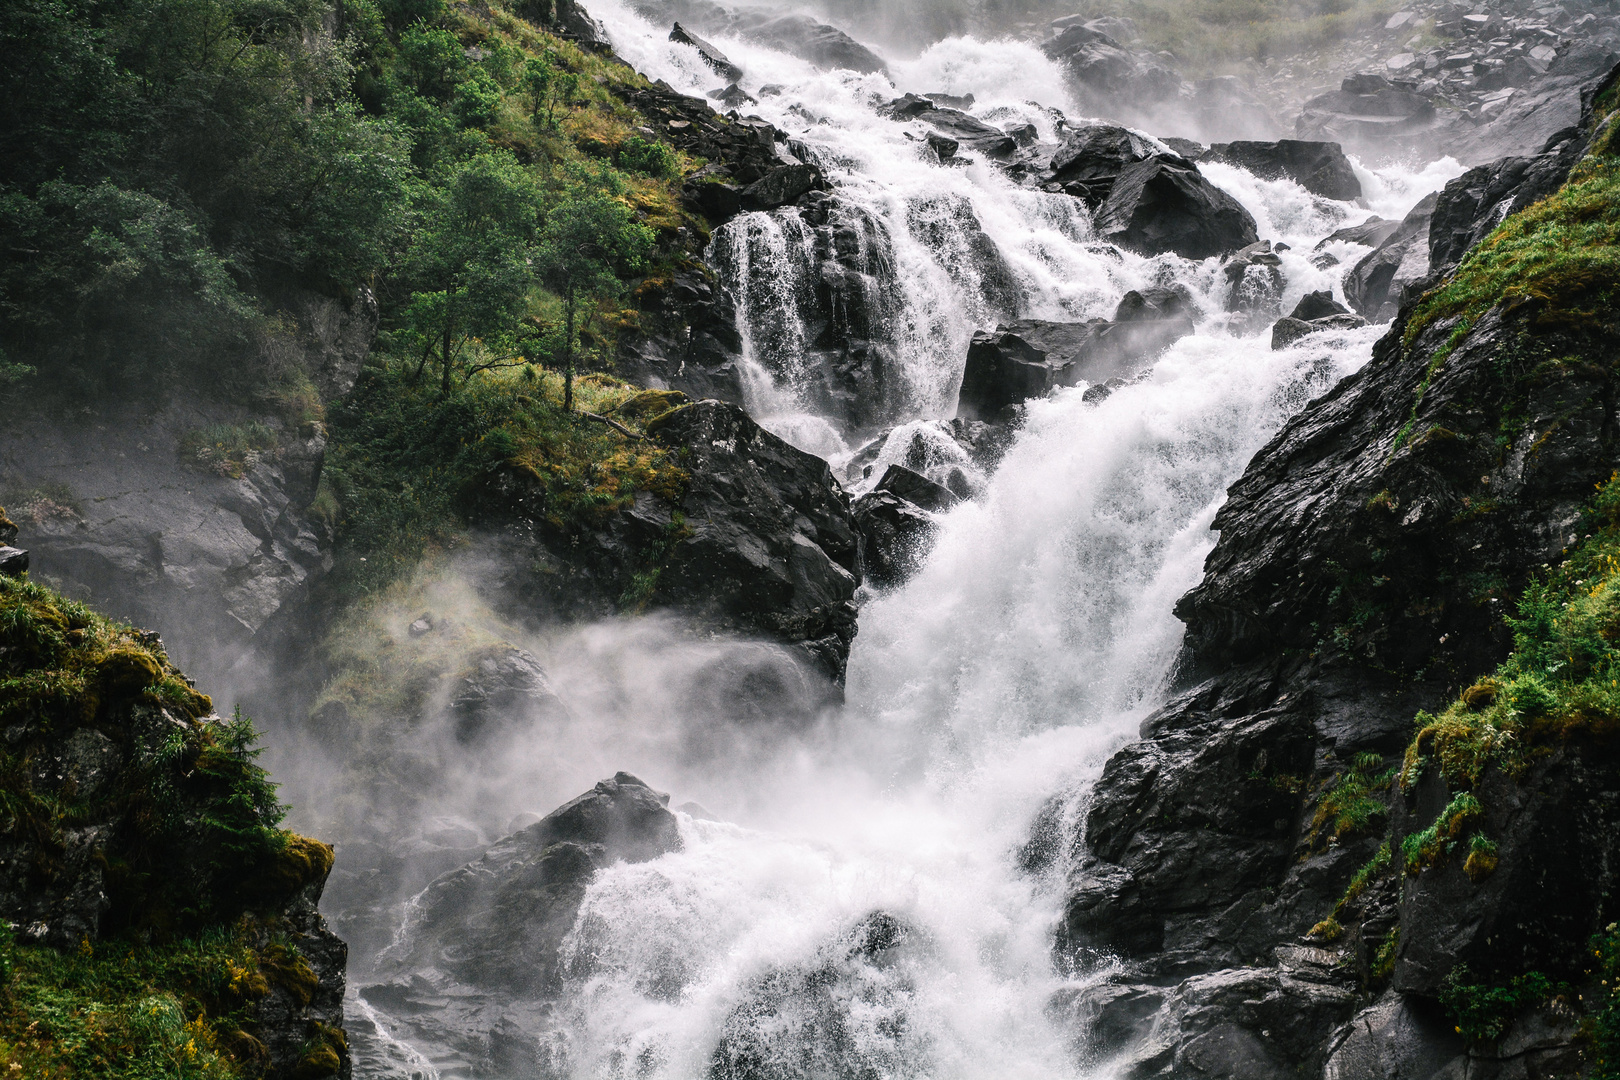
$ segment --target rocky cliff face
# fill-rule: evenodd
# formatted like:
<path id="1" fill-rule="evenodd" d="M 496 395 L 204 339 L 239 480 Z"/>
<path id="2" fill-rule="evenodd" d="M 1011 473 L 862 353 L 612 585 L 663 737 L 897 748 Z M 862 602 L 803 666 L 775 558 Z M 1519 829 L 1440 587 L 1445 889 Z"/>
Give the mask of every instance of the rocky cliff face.
<path id="1" fill-rule="evenodd" d="M 176 389 L 164 399 L 13 413 L 0 437 L 0 492 L 32 557 L 33 575 L 74 597 L 162 632 L 183 664 L 212 683 L 261 649 L 331 563 L 330 528 L 313 506 L 327 441 L 321 424 L 244 392 L 242 405 Z M 294 330 L 263 342 L 250 367 L 265 379 L 296 380 L 309 400 L 299 410 L 318 415 L 319 401 L 346 393 L 355 381 L 376 329 L 376 303 L 365 292 L 349 304 L 307 293 L 285 301 Z"/>
<path id="2" fill-rule="evenodd" d="M 326 844 L 281 831 L 273 789 L 253 762 L 255 733 L 247 720 L 222 718 L 168 660 L 156 635 L 110 621 L 24 578 L 0 577 L 0 723 L 3 727 L 4 816 L 0 818 L 0 911 L 26 952 L 6 965 L 15 968 L 7 995 L 31 1026 L 19 1033 L 7 1026 L 8 1053 L 74 1068 L 74 995 L 108 977 L 106 966 L 143 965 L 147 974 L 133 982 L 153 1018 L 172 1012 L 199 1025 L 192 1037 L 193 1057 L 216 1057 L 231 1073 L 284 1079 L 349 1075 L 341 1015 L 347 950 L 316 911 L 334 856 Z M 130 985 L 128 971 L 82 1008 L 106 1013 L 99 1038 L 120 1046 L 119 1020 Z M 173 1053 L 154 1023 L 134 1032 L 125 1050 L 132 1063 L 155 1051 Z M 51 955 L 63 951 L 80 957 L 80 968 L 65 982 L 51 975 Z M 39 992 L 57 995 L 55 1011 L 29 1012 Z"/>
<path id="3" fill-rule="evenodd" d="M 1513 643 L 1502 619 L 1533 577 L 1563 560 L 1594 530 L 1588 505 L 1619 462 L 1615 322 L 1601 303 L 1572 317 L 1557 294 L 1505 302 L 1487 293 L 1463 314 L 1436 318 L 1429 289 L 1496 220 L 1489 206 L 1523 207 L 1520 186 L 1561 183 L 1574 156 L 1558 146 L 1531 167 L 1512 160 L 1462 178 L 1438 197 L 1427 253 L 1435 273 L 1409 297 L 1368 366 L 1304 410 L 1256 457 L 1220 512 L 1206 578 L 1176 609 L 1189 626 L 1179 696 L 1143 724 L 1142 739 L 1109 761 L 1077 833 L 1063 840 L 1078 854 L 1059 947 L 1075 958 L 1124 957 L 1123 972 L 1067 1002 L 1092 1035 L 1087 1051 L 1101 1059 L 1122 1054 L 1126 1076 L 1570 1076 L 1582 1067 L 1575 1010 L 1551 993 L 1509 999 L 1493 1029 L 1459 1018 L 1460 1001 L 1537 976 L 1580 984 L 1590 966 L 1585 942 L 1618 915 L 1610 885 L 1620 821 L 1612 743 L 1550 738 L 1520 771 L 1484 766 L 1471 784 L 1437 761 L 1433 732 L 1414 742 L 1414 715 L 1440 706 L 1502 660 Z M 1614 77 L 1588 91 L 1589 169 L 1608 169 L 1608 130 L 1589 104 Z M 1462 709 L 1485 708 L 1496 692 L 1489 680 L 1464 694 Z M 1477 819 L 1481 838 L 1457 850 Z"/>

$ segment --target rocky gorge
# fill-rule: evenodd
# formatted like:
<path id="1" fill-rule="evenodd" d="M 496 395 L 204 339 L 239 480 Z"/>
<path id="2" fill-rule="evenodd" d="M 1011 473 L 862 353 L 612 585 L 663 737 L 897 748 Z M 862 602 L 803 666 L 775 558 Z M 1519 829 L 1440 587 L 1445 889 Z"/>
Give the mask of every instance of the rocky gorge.
<path id="1" fill-rule="evenodd" d="M 233 972 L 222 986 L 141 969 L 142 994 L 208 1034 L 202 1075 L 454 1077 L 1606 1077 L 1616 1049 L 1612 645 L 1615 80 L 1608 14 L 1410 11 L 1368 31 L 1468 35 L 1472 67 L 1415 51 L 1305 102 L 1295 131 L 1270 126 L 1258 97 L 1232 109 L 1140 47 L 1128 19 L 1074 16 L 921 60 L 798 12 L 606 0 L 510 15 L 578 50 L 603 99 L 577 106 L 580 145 L 601 154 L 593 108 L 673 156 L 655 262 L 592 315 L 561 413 L 562 372 L 526 363 L 435 398 L 412 384 L 376 295 L 291 295 L 242 368 L 275 375 L 254 388 L 19 416 L 0 445 L 5 603 L 6 873 L 0 896 L 26 979 L 3 992 L 14 1017 L 62 963 L 130 946 L 143 965 L 210 927 L 199 970 Z M 242 699 L 269 729 L 266 762 L 309 840 L 285 831 L 246 722 L 196 688 Z M 387 500 L 439 491 L 454 527 L 422 533 Z M 1478 109 L 1443 106 L 1498 82 L 1515 92 Z"/>

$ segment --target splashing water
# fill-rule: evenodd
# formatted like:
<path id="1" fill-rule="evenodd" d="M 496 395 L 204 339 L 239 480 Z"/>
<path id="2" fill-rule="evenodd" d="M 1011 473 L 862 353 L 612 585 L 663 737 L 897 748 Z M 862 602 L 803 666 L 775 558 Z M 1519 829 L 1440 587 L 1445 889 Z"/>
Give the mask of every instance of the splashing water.
<path id="1" fill-rule="evenodd" d="M 1228 329 L 1220 265 L 1104 251 L 1077 201 L 1016 187 L 983 161 L 942 168 L 873 106 L 898 92 L 883 76 L 823 72 L 740 39 L 715 36 L 755 93 L 764 81 L 786 88 L 753 110 L 802 142 L 836 182 L 846 251 L 838 253 L 877 317 L 869 334 L 896 374 L 874 423 L 895 424 L 873 473 L 921 439 L 938 467 L 967 470 L 977 497 L 945 515 L 928 560 L 904 588 L 865 597 L 843 711 L 794 739 L 762 738 L 744 766 L 704 785 L 692 760 L 669 748 L 662 776 L 649 761 L 649 782 L 691 781 L 714 808 L 746 819 L 747 826 L 680 813 L 682 852 L 597 873 L 567 947 L 573 978 L 552 1032 L 559 1075 L 674 1080 L 811 1077 L 1050 1078 L 1097 1075 L 1050 1006 L 1055 992 L 1105 973 L 1060 971 L 1051 957 L 1067 859 L 1039 872 L 1020 869 L 1032 819 L 1056 793 L 1076 815 L 1088 783 L 1163 696 L 1182 637 L 1172 604 L 1200 579 L 1214 513 L 1249 459 L 1292 413 L 1366 361 L 1380 327 L 1312 336 L 1283 351 Z M 1185 285 L 1203 313 L 1197 333 L 1172 346 L 1144 377 L 1090 403 L 1079 386 L 1030 403 L 1022 429 L 993 476 L 978 474 L 938 428 L 953 411 L 970 334 L 1009 315 L 1064 320 L 1110 315 L 1127 289 Z M 779 435 L 837 461 L 851 432 L 815 389 L 814 275 L 826 241 L 793 210 L 743 215 L 717 232 L 709 258 L 736 301 L 751 369 L 750 408 Z M 894 68 L 901 89 L 977 94 L 976 115 L 1026 118 L 1051 137 L 1051 117 L 1030 99 L 1067 108 L 1060 73 L 1031 46 L 953 38 Z M 1370 212 L 1214 164 L 1203 171 L 1251 210 L 1264 237 L 1284 242 L 1285 311 L 1307 290 L 1335 289 L 1342 269 L 1320 270 L 1308 257 L 1316 240 Z M 617 0 L 591 6 L 627 62 L 698 95 L 719 82 L 694 55 Z M 1394 217 L 1457 171 L 1445 163 L 1414 175 L 1361 173 L 1373 211 Z M 557 667 L 596 627 L 555 648 L 549 664 L 563 697 L 587 694 L 594 674 Z M 658 703 L 638 698 L 625 732 L 655 729 Z"/>

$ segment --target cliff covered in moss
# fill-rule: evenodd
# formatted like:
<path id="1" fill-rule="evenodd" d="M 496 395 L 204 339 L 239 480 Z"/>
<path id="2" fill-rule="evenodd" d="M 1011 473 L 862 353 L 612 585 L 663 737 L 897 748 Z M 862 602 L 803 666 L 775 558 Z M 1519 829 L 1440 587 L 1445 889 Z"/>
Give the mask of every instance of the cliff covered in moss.
<path id="1" fill-rule="evenodd" d="M 315 910 L 334 858 L 330 846 L 280 829 L 283 811 L 263 770 L 255 764 L 257 735 L 249 719 L 224 716 L 170 663 L 157 636 L 116 622 L 21 576 L 0 576 L 0 1054 L 0 1066 L 29 1077 L 346 1077 L 349 1066 L 341 1013 L 346 949 Z"/>

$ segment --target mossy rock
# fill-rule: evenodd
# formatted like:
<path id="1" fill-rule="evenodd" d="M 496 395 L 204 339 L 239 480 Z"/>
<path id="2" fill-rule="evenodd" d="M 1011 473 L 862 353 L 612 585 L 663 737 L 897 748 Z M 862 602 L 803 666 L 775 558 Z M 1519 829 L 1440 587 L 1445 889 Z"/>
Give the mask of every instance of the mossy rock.
<path id="1" fill-rule="evenodd" d="M 260 967 L 270 985 L 284 988 L 300 1007 L 308 1007 L 320 985 L 319 978 L 305 958 L 293 948 L 281 945 L 272 945 L 260 955 Z"/>
<path id="2" fill-rule="evenodd" d="M 162 674 L 162 666 L 152 654 L 144 650 L 126 647 L 113 649 L 96 665 L 102 686 L 109 691 L 128 693 L 138 691 L 158 681 Z"/>
<path id="3" fill-rule="evenodd" d="M 647 421 L 690 403 L 691 399 L 685 394 L 677 390 L 645 390 L 629 398 L 616 410 L 618 414 L 626 418 L 639 421 Z"/>
<path id="4" fill-rule="evenodd" d="M 266 871 L 271 887 L 281 895 L 289 895 L 314 882 L 324 880 L 331 870 L 335 860 L 335 853 L 332 845 L 288 832 L 285 847 L 276 853 Z"/>
<path id="5" fill-rule="evenodd" d="M 18 537 L 19 529 L 6 514 L 4 507 L 0 507 L 0 545 L 9 545 Z"/>

